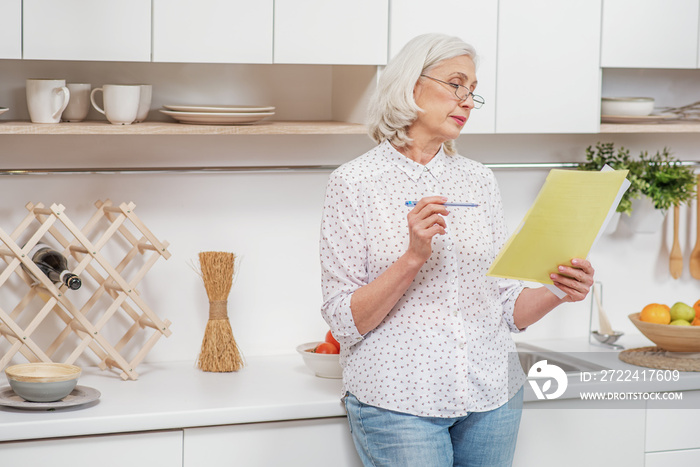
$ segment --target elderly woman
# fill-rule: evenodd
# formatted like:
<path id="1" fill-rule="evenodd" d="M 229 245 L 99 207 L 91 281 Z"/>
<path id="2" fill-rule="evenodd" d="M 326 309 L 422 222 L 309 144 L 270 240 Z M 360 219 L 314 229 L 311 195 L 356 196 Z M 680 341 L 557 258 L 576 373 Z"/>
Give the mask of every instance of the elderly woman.
<path id="1" fill-rule="evenodd" d="M 593 282 L 593 268 L 585 259 L 572 259 L 569 265 L 553 265 L 552 281 L 566 294 L 561 300 L 546 288 L 525 288 L 521 282 L 487 277 L 486 272 L 507 238 L 500 194 L 493 173 L 481 164 L 457 155 L 454 144 L 472 111 L 485 103 L 476 93 L 475 50 L 457 38 L 430 33 L 411 40 L 385 68 L 370 106 L 369 129 L 378 146 L 334 171 L 328 182 L 322 222 L 321 255 L 324 304 L 321 312 L 341 346 L 345 404 L 355 445 L 365 466 L 392 466 L 511 465 L 520 420 L 524 375 L 521 368 L 509 375 L 508 355 L 516 349 L 511 334 L 522 331 L 561 303 L 584 300 Z M 474 203 L 468 206 L 446 206 L 446 203 Z"/>

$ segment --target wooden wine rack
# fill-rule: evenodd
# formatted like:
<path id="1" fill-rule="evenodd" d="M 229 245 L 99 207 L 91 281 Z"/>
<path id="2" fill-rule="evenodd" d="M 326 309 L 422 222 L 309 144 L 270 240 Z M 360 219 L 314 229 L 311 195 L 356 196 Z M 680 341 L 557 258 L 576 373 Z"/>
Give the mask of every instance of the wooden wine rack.
<path id="1" fill-rule="evenodd" d="M 0 287 L 20 285 L 28 290 L 10 312 L 3 309 L 5 303 L 0 303 L 0 335 L 8 339 L 10 350 L 0 357 L 0 369 L 4 369 L 18 352 L 31 362 L 52 362 L 59 348 L 69 346 L 72 351 L 62 362 L 72 364 L 88 349 L 97 356 L 100 369 L 119 368 L 122 380 L 136 380 L 139 374 L 134 370 L 160 338 L 171 334 L 169 320 L 163 320 L 144 302 L 136 287 L 159 258 L 169 259 L 168 243 L 159 241 L 134 213 L 134 203 L 115 205 L 109 200 L 95 202 L 96 211 L 81 230 L 66 216 L 64 205 L 54 204 L 47 208 L 42 204 L 28 203 L 25 207 L 29 212 L 16 229 L 9 235 L 0 228 L 0 239 L 7 248 L 0 248 L 0 254 L 7 265 L 0 273 Z M 51 237 L 62 247 L 64 256 L 74 258 L 78 265 L 71 270 L 82 278 L 83 286 L 79 291 L 68 290 L 66 286 L 52 283 L 29 258 L 28 253 L 38 242 Z M 59 318 L 55 336 L 50 344 L 42 346 L 34 336 L 37 329 L 53 313 Z M 121 329 L 127 329 L 117 343 L 112 343 L 104 331 L 117 316 Z M 110 241 L 123 258 L 114 267 L 101 251 Z M 76 304 L 74 292 L 90 295 L 84 303 Z M 28 235 L 29 239 L 20 247 L 17 240 Z M 22 266 L 31 271 L 34 277 L 26 272 Z M 40 310 L 30 309 L 30 303 Z M 25 319 L 19 320 L 25 310 Z M 142 236 L 133 233 L 134 229 Z"/>

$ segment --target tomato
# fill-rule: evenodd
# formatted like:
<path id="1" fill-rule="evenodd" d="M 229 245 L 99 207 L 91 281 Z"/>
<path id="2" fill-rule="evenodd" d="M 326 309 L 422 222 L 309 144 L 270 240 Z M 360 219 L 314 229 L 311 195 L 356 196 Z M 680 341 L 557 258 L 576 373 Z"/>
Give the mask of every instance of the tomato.
<path id="1" fill-rule="evenodd" d="M 333 345 L 333 344 L 327 342 L 323 342 L 319 344 L 318 344 L 314 350 L 315 353 L 324 354 L 338 354 L 339 352 L 338 348 Z"/>
<path id="2" fill-rule="evenodd" d="M 334 338 L 330 330 L 326 334 L 325 338 L 325 342 L 327 342 L 333 344 L 338 350 L 339 352 L 340 348 L 340 345 L 338 341 Z"/>

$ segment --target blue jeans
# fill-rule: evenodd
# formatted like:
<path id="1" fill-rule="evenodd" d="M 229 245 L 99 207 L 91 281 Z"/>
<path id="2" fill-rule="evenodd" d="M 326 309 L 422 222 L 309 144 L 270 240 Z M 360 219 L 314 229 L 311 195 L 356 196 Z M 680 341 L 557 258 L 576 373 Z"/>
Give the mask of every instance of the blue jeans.
<path id="1" fill-rule="evenodd" d="M 357 451 L 365 466 L 437 467 L 456 466 L 506 467 L 512 465 L 522 409 L 523 388 L 509 402 L 498 408 L 487 412 L 472 412 L 465 416 L 452 418 L 422 417 L 379 408 L 362 403 L 349 392 L 345 398 L 345 404 L 351 431 Z"/>

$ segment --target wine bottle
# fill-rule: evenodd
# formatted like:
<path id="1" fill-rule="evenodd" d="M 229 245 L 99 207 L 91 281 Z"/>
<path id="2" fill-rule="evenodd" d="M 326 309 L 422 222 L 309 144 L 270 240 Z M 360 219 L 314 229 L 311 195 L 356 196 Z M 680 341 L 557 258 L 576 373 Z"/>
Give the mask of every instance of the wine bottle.
<path id="1" fill-rule="evenodd" d="M 52 282 L 64 284 L 74 291 L 81 287 L 82 283 L 79 277 L 68 270 L 67 260 L 62 254 L 45 244 L 39 243 L 29 252 L 29 257 L 37 266 Z"/>

